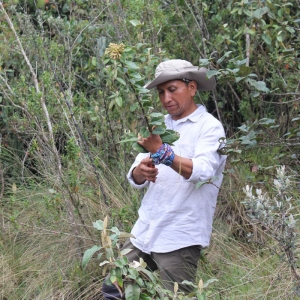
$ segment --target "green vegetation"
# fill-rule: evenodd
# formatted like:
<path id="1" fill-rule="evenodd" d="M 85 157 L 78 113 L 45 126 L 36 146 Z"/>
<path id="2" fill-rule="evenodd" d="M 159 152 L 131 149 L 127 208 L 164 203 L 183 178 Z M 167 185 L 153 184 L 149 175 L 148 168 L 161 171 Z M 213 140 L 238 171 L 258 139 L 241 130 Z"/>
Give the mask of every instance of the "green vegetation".
<path id="1" fill-rule="evenodd" d="M 228 156 L 226 171 L 217 206 L 211 246 L 204 250 L 199 265 L 198 276 L 195 280 L 198 299 L 295 299 L 300 296 L 299 265 L 299 191 L 300 115 L 299 111 L 300 27 L 299 1 L 254 1 L 144 0 L 89 1 L 81 0 L 33 1 L 8 0 L 0 2 L 0 248 L 0 299 L 7 300 L 31 299 L 99 299 L 104 266 L 92 255 L 82 268 L 83 254 L 95 245 L 102 245 L 101 236 L 92 224 L 109 216 L 107 228 L 118 228 L 118 232 L 128 232 L 135 221 L 142 193 L 131 188 L 127 183 L 126 174 L 139 148 L 133 145 L 139 134 L 145 136 L 156 126 L 160 133 L 174 141 L 176 135 L 171 132 L 167 135 L 161 123 L 163 114 L 155 91 L 146 91 L 142 86 L 153 77 L 155 66 L 165 58 L 182 58 L 209 69 L 209 76 L 216 76 L 218 84 L 214 91 L 200 93 L 197 97 L 224 125 L 228 139 L 225 151 Z M 159 289 L 156 285 L 147 291 L 154 297 Z"/>

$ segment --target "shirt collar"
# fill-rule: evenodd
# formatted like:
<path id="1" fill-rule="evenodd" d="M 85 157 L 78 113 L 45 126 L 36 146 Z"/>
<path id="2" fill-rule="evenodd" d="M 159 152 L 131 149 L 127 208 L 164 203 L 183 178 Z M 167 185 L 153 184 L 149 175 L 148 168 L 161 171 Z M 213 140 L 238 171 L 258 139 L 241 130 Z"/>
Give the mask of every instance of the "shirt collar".
<path id="1" fill-rule="evenodd" d="M 187 116 L 183 118 L 176 121 L 173 120 L 173 122 L 182 123 L 188 120 L 189 120 L 195 123 L 196 122 L 197 122 L 203 113 L 206 112 L 206 109 L 203 105 L 197 104 L 197 108 L 198 107 L 194 112 Z M 172 122 L 172 118 L 170 114 L 166 115 L 166 121 L 168 122 Z"/>

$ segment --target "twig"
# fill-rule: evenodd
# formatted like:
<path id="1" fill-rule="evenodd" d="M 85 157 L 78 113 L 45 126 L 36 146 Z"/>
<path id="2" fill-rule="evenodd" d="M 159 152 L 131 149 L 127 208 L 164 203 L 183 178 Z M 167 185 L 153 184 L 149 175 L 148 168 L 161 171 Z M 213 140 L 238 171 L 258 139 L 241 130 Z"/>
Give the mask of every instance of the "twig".
<path id="1" fill-rule="evenodd" d="M 75 39 L 70 49 L 72 52 L 72 48 L 73 49 L 78 38 L 80 37 L 84 30 L 85 30 L 93 24 L 101 15 L 105 9 L 103 9 L 94 19 L 81 30 Z"/>
<path id="2" fill-rule="evenodd" d="M 197 49 L 199 53 L 200 53 L 202 57 L 206 57 L 206 53 L 203 54 L 200 49 L 197 43 L 194 38 L 194 37 L 191 33 L 190 29 L 188 25 L 183 17 L 181 12 L 177 4 L 177 1 L 174 1 L 175 7 L 177 12 L 185 26 L 186 26 L 187 32 L 190 38 L 194 44 L 194 45 Z M 204 42 L 204 39 L 203 40 Z"/>
<path id="3" fill-rule="evenodd" d="M 146 116 L 146 114 L 143 106 L 140 100 L 139 94 L 138 96 L 136 92 L 136 91 L 133 85 L 127 72 L 126 71 L 125 75 L 128 82 L 131 88 L 134 93 L 134 95 L 139 105 L 142 112 L 143 119 L 145 120 L 147 127 L 150 133 L 151 131 L 152 133 L 152 129 L 150 125 Z M 121 64 L 124 69 L 125 67 L 122 61 Z"/>
<path id="4" fill-rule="evenodd" d="M 76 235 L 60 231 L 46 229 L 41 227 L 39 227 L 34 224 L 34 226 L 26 224 L 27 223 L 18 222 L 18 224 L 25 226 L 29 228 L 37 229 L 39 231 L 44 231 L 55 235 L 59 234 L 61 235 L 65 235 L 82 239 L 94 241 L 92 242 L 98 242 L 98 241 L 91 238 L 88 238 L 84 236 Z"/>
<path id="5" fill-rule="evenodd" d="M 283 102 L 279 102 L 271 101 L 259 100 L 262 102 L 275 104 L 280 105 L 284 105 L 289 103 L 293 103 L 299 101 L 300 99 L 300 98 L 299 98 L 292 100 Z M 286 95 L 288 94 L 281 94 L 285 96 Z M 272 95 L 274 95 L 273 93 Z"/>
<path id="6" fill-rule="evenodd" d="M 239 104 L 241 101 L 241 100 L 235 91 L 232 86 L 228 81 L 227 84 L 230 88 L 238 102 Z"/>
<path id="7" fill-rule="evenodd" d="M 294 92 L 296 93 L 291 92 L 289 93 L 272 93 L 272 95 L 281 96 L 292 95 L 296 95 L 300 96 L 300 92 Z M 299 98 L 295 100 L 300 100 L 300 98 Z"/>
<path id="8" fill-rule="evenodd" d="M 107 10 L 111 20 L 113 24 L 117 34 L 119 42 L 120 41 L 122 40 L 122 35 L 121 35 L 118 27 L 115 23 L 115 19 L 111 12 L 110 7 L 109 9 L 109 5 L 107 5 Z"/>
<path id="9" fill-rule="evenodd" d="M 4 194 L 4 182 L 3 171 L 1 161 L 0 162 L 0 177 L 2 186 L 1 189 L 0 199 L 2 199 Z M 0 154 L 1 156 L 2 148 L 2 135 L 0 132 Z"/>
<path id="10" fill-rule="evenodd" d="M 248 30 L 246 30 L 246 66 L 249 67 L 250 55 L 250 36 Z M 247 29 L 249 28 L 247 27 L 246 27 Z"/>
<path id="11" fill-rule="evenodd" d="M 219 121 L 222 123 L 221 115 L 220 114 L 218 104 L 216 99 L 216 95 L 214 90 L 213 92 L 213 100 L 215 104 L 216 109 Z"/>
<path id="12" fill-rule="evenodd" d="M 6 86 L 11 93 L 11 94 L 15 95 L 15 94 L 10 87 L 6 80 L 0 75 L 0 79 L 4 82 Z"/>

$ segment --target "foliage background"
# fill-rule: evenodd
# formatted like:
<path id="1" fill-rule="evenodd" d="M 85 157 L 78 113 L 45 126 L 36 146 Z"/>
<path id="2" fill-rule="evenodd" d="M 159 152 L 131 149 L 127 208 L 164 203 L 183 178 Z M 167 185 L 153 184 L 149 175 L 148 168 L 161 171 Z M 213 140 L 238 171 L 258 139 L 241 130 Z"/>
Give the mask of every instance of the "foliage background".
<path id="1" fill-rule="evenodd" d="M 135 78 L 134 83 L 141 86 L 152 78 L 155 67 L 162 59 L 173 58 L 187 59 L 195 65 L 204 65 L 216 75 L 219 84 L 213 92 L 198 94 L 197 102 L 205 104 L 209 111 L 223 123 L 228 137 L 228 160 L 225 179 L 220 193 L 211 246 L 204 253 L 199 266 L 199 276 L 205 280 L 215 277 L 219 281 L 209 286 L 211 299 L 293 299 L 298 296 L 299 279 L 291 271 L 291 265 L 285 255 L 276 255 L 274 248 L 277 242 L 258 222 L 253 223 L 245 210 L 243 188 L 248 184 L 274 195 L 273 184 L 276 166 L 284 164 L 293 184 L 289 191 L 295 208 L 293 214 L 298 220 L 299 192 L 299 149 L 300 141 L 299 88 L 300 50 L 299 29 L 300 18 L 299 1 L 218 1 L 179 0 L 175 1 L 125 0 L 89 1 L 82 0 L 34 1 L 9 0 L 0 2 L 0 119 L 1 141 L 0 166 L 0 228 L 0 264 L 1 270 L 0 299 L 98 299 L 103 276 L 96 263 L 83 271 L 80 266 L 83 251 L 98 241 L 99 237 L 92 229 L 92 222 L 108 215 L 112 224 L 127 232 L 134 222 L 142 194 L 130 188 L 126 181 L 126 173 L 136 153 L 128 144 L 118 143 L 127 131 L 136 132 L 144 123 L 136 103 L 136 91 L 132 90 L 126 74 L 126 68 L 120 68 L 103 54 L 110 43 L 123 43 L 127 48 L 125 55 L 132 68 L 129 72 Z M 160 110 L 155 92 L 147 96 L 156 111 Z M 293 248 L 295 252 L 299 244 L 296 235 Z M 249 240 L 249 234 L 256 238 Z"/>

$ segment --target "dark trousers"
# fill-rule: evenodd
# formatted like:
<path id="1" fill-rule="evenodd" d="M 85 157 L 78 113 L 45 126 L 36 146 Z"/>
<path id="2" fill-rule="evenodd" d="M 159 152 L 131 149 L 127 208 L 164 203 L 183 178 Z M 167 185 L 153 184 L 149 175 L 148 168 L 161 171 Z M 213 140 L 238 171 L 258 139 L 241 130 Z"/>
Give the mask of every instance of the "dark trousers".
<path id="1" fill-rule="evenodd" d="M 148 254 L 144 253 L 133 245 L 128 238 L 122 248 L 123 249 L 134 249 L 126 255 L 129 262 L 137 261 L 141 258 L 146 262 L 149 269 L 153 271 L 158 270 L 164 287 L 169 290 L 174 291 L 174 282 L 179 283 L 179 290 L 187 293 L 192 291 L 191 286 L 180 284 L 184 280 L 194 282 L 196 275 L 198 261 L 200 256 L 201 248 L 200 246 L 192 246 L 166 253 L 154 253 Z M 105 280 L 102 287 L 103 295 L 105 299 L 121 299 L 119 292 L 114 286 L 107 285 Z"/>

